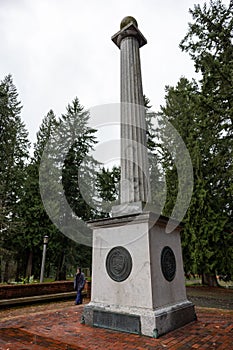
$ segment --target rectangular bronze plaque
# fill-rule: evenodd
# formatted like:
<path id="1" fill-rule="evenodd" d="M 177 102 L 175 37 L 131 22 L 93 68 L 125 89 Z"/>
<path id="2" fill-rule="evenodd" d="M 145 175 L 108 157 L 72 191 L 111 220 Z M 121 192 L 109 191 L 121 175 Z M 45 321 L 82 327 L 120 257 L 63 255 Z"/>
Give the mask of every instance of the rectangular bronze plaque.
<path id="1" fill-rule="evenodd" d="M 135 315 L 123 314 L 118 313 L 95 310 L 94 309 L 93 318 L 93 325 L 97 327 L 99 327 L 111 329 L 125 332 L 137 334 L 141 334 L 141 329 L 140 316 Z"/>

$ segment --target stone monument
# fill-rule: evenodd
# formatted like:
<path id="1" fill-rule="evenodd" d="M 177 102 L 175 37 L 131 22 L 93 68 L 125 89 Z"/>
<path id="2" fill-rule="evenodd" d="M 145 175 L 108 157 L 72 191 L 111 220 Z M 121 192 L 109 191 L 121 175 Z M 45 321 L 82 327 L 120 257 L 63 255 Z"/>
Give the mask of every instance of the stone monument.
<path id="1" fill-rule="evenodd" d="M 150 190 L 146 141 L 145 110 L 143 104 L 143 96 L 139 49 L 148 42 L 139 30 L 136 20 L 132 17 L 127 17 L 122 20 L 120 30 L 112 38 L 113 42 L 119 47 L 121 55 L 121 184 L 120 205 L 113 207 L 111 218 L 96 220 L 88 223 L 93 230 L 93 257 L 91 302 L 84 307 L 83 320 L 88 325 L 157 337 L 196 319 L 193 303 L 187 301 L 184 276 L 180 236 L 181 226 L 177 226 L 171 233 L 166 233 L 167 218 L 157 214 L 150 209 Z"/>

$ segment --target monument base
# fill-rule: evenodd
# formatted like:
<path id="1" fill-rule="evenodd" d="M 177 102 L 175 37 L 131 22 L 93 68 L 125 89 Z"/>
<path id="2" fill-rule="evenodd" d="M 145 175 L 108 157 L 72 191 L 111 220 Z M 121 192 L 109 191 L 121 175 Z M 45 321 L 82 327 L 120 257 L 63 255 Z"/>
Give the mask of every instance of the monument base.
<path id="1" fill-rule="evenodd" d="M 174 230 L 168 234 L 166 230 L 168 219 L 151 212 L 142 212 L 144 213 L 96 220 L 90 223 L 93 230 L 93 248 L 92 281 L 91 302 L 84 307 L 83 320 L 88 325 L 156 337 L 196 320 L 194 305 L 187 300 L 183 267 L 180 234 L 181 227 L 174 223 Z"/>
<path id="2" fill-rule="evenodd" d="M 191 302 L 187 301 L 176 305 L 167 306 L 167 307 L 154 310 L 143 309 L 134 307 L 129 308 L 115 307 L 107 305 L 99 305 L 91 302 L 85 307 L 83 317 L 84 323 L 91 326 L 109 329 L 152 337 L 157 338 L 162 335 L 167 333 L 195 320 L 196 320 L 194 306 Z"/>

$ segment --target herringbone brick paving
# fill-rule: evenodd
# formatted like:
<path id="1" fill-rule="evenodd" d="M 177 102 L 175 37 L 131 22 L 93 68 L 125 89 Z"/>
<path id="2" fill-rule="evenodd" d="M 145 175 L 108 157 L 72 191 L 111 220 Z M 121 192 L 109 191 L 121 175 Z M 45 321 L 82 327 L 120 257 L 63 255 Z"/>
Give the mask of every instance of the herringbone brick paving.
<path id="1" fill-rule="evenodd" d="M 90 327 L 80 323 L 83 306 L 74 306 L 72 301 L 62 303 L 59 307 L 54 303 L 54 310 L 50 307 L 34 308 L 33 312 L 24 314 L 22 308 L 20 313 L 14 312 L 4 317 L 4 313 L 0 314 L 5 318 L 0 319 L 0 349 L 4 350 L 31 349 L 29 350 L 62 349 L 92 349 L 111 350 L 115 349 L 138 350 L 167 349 L 171 350 L 202 349 L 216 349 L 233 350 L 233 310 L 228 310 L 210 309 L 197 307 L 196 309 L 198 320 L 179 329 L 169 333 L 157 339 L 103 329 Z"/>

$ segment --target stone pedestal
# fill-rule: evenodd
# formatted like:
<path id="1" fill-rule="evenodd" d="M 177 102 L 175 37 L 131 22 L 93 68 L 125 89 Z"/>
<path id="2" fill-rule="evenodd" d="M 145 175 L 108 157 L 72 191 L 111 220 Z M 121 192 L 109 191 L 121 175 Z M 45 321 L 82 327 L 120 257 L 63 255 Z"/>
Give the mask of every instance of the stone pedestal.
<path id="1" fill-rule="evenodd" d="M 157 337 L 196 319 L 193 303 L 187 301 L 185 286 L 180 237 L 180 228 L 178 227 L 174 232 L 167 234 L 165 230 L 167 219 L 150 212 L 146 212 L 139 215 L 130 215 L 95 221 L 89 224 L 93 230 L 93 262 L 91 302 L 85 307 L 83 317 L 85 323 L 93 326 L 106 328 L 146 335 L 152 337 Z"/>

